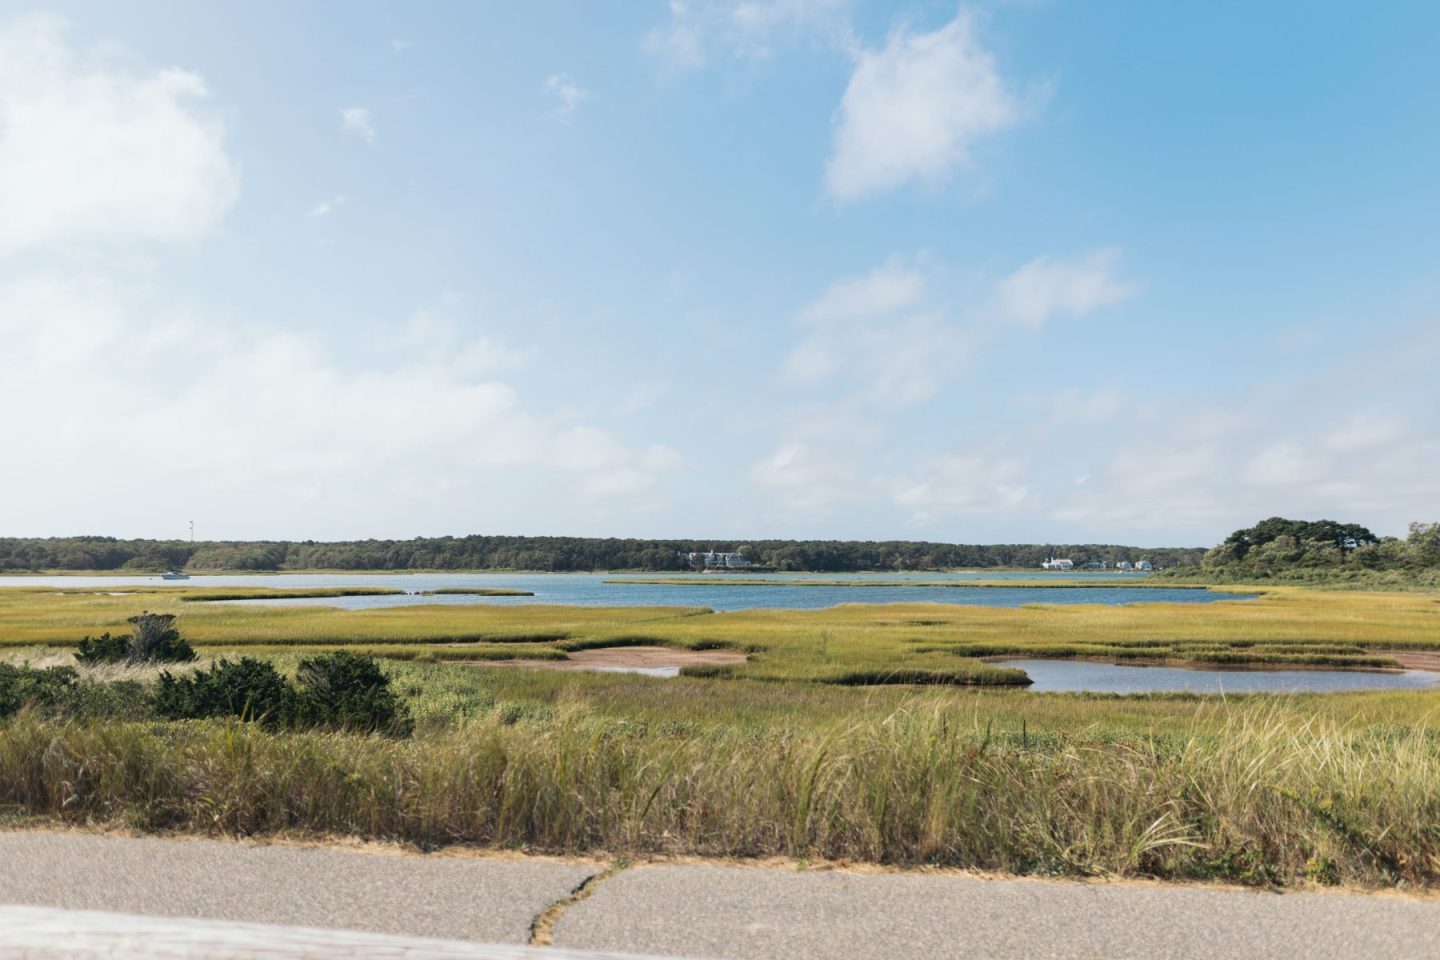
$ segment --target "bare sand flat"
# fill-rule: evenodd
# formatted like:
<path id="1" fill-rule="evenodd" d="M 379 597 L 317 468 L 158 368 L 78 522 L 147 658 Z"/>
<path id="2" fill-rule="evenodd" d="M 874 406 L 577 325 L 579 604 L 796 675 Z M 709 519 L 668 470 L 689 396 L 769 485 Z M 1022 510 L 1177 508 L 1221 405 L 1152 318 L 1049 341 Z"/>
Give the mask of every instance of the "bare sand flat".
<path id="1" fill-rule="evenodd" d="M 1374 649 L 1367 651 L 1370 655 L 1391 657 L 1398 661 L 1404 669 L 1440 672 L 1440 651 L 1436 651 L 1393 649 Z"/>

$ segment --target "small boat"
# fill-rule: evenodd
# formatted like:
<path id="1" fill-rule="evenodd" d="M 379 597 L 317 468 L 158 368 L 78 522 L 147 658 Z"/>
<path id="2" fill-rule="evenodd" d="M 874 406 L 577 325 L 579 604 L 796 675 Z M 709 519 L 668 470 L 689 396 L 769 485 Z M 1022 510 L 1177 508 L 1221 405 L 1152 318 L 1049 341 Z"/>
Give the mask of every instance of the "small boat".
<path id="1" fill-rule="evenodd" d="M 165 572 L 160 579 L 167 580 L 186 580 L 190 579 L 188 574 L 178 571 L 173 570 Z"/>

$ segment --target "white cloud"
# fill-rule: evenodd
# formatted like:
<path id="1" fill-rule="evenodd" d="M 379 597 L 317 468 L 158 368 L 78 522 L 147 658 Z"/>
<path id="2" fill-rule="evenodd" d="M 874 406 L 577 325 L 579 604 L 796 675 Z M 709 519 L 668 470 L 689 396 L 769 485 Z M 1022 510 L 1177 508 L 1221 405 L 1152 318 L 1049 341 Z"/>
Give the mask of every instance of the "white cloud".
<path id="1" fill-rule="evenodd" d="M 865 276 L 838 281 L 797 315 L 797 323 L 808 333 L 786 358 L 781 374 L 793 384 L 814 385 L 840 378 L 859 384 L 861 398 L 866 402 L 906 406 L 934 394 L 947 374 L 953 373 L 969 354 L 972 346 L 967 330 L 947 321 L 932 300 L 924 272 L 898 256 Z"/>
<path id="2" fill-rule="evenodd" d="M 808 35 L 816 36 L 834 44 L 846 44 L 849 36 L 848 11 L 852 5 L 851 0 L 669 0 L 667 22 L 651 31 L 646 38 L 646 48 L 671 70 L 692 70 L 705 66 L 717 53 L 729 58 L 747 61 L 763 60 L 771 56 L 777 43 Z"/>
<path id="3" fill-rule="evenodd" d="M 338 195 L 319 202 L 306 212 L 306 218 L 320 218 L 328 216 L 344 204 L 347 199 L 342 195 Z"/>
<path id="4" fill-rule="evenodd" d="M 1344 389 L 1333 389 L 1345 376 L 1323 370 L 1282 387 L 1240 390 L 1199 397 L 1170 397 L 1164 411 L 1149 411 L 1143 405 L 1121 421 L 1088 432 L 1071 425 L 1068 443 L 1083 448 L 1100 463 L 1087 490 L 1057 491 L 1052 504 L 1055 519 L 1094 531 L 1153 533 L 1176 539 L 1192 532 L 1199 543 L 1211 542 L 1231 530 L 1273 515 L 1361 522 L 1383 532 L 1403 532 L 1407 521 L 1431 517 L 1440 498 L 1440 442 L 1428 425 L 1440 413 L 1430 387 L 1392 375 L 1399 365 L 1366 350 L 1340 364 L 1349 372 L 1368 368 L 1376 373 L 1350 377 Z M 1351 409 L 1357 395 L 1373 399 L 1362 412 Z M 1365 381 L 1390 378 L 1384 391 Z"/>
<path id="5" fill-rule="evenodd" d="M 362 138 L 368 143 L 373 144 L 376 139 L 376 132 L 373 125 L 370 109 L 362 107 L 347 107 L 340 111 L 342 131 Z"/>
<path id="6" fill-rule="evenodd" d="M 863 499 L 864 492 L 854 463 L 849 459 L 804 443 L 788 442 L 780 445 L 768 456 L 752 466 L 749 475 L 752 482 L 779 494 L 791 508 L 809 511 L 824 511 Z"/>
<path id="7" fill-rule="evenodd" d="M 837 281 L 797 314 L 796 322 L 805 335 L 786 357 L 781 369 L 782 378 L 794 385 L 813 387 L 840 380 L 852 386 L 855 398 L 865 403 L 904 407 L 930 398 L 952 380 L 1005 322 L 1037 327 L 1053 317 L 1084 315 L 1129 296 L 1132 288 L 1115 277 L 1119 251 L 1107 248 L 1069 261 L 1040 257 L 999 280 L 967 306 L 962 299 L 935 288 L 934 270 L 921 259 L 893 256 L 869 274 Z"/>
<path id="8" fill-rule="evenodd" d="M 1019 100 L 998 74 L 993 57 L 976 40 L 973 15 L 962 10 L 951 22 L 931 33 L 914 34 L 904 27 L 893 32 L 882 50 L 859 50 L 856 66 L 837 113 L 833 149 L 825 174 L 825 185 L 831 196 L 843 202 L 917 181 L 933 183 L 944 179 L 955 167 L 967 161 L 973 142 L 1018 123 L 1021 112 Z"/>
<path id="9" fill-rule="evenodd" d="M 562 514 L 573 502 L 645 494 L 681 465 L 678 453 L 663 446 L 632 446 L 599 426 L 561 421 L 494 375 L 511 360 L 492 338 L 456 333 L 443 337 L 444 347 L 393 339 L 382 358 L 365 365 L 343 360 L 316 337 L 261 324 L 232 324 L 167 308 L 147 294 L 116 282 L 57 273 L 0 283 L 0 408 L 34 407 L 37 396 L 58 399 L 7 427 L 7 439 L 31 466 L 0 478 L 0 503 L 29 505 L 35 522 L 58 528 L 104 520 L 107 530 L 122 521 L 113 505 L 124 502 L 129 516 L 156 517 L 170 497 L 201 501 L 257 534 L 280 520 L 298 534 L 314 520 L 333 523 L 347 516 L 367 530 L 385 522 L 364 520 L 398 492 L 445 488 L 448 516 L 464 516 L 466 500 L 519 484 L 516 497 L 540 488 Z M 429 511 L 429 501 L 407 505 L 407 517 Z M 94 497 L 97 469 L 104 473 L 105 498 Z M 117 419 L 99 411 L 124 409 Z M 115 472 L 96 465 L 121 463 Z"/>
<path id="10" fill-rule="evenodd" d="M 390 45 L 393 51 L 397 53 L 401 53 L 410 49 L 414 45 L 410 40 L 402 38 L 395 38 L 390 41 Z"/>
<path id="11" fill-rule="evenodd" d="M 66 42 L 64 23 L 48 17 L 25 17 L 0 26 L 0 252 L 85 241 L 194 239 L 208 230 L 232 204 L 238 192 L 238 172 L 225 151 L 223 128 L 195 109 L 208 93 L 201 76 L 181 69 L 140 70 L 114 56 L 77 54 Z"/>
<path id="12" fill-rule="evenodd" d="M 950 454 L 927 458 L 895 485 L 894 501 L 909 513 L 913 522 L 928 522 L 949 515 L 1004 512 L 1016 509 L 1026 501 L 1028 490 L 1024 480 L 1025 472 L 1024 463 L 996 449 L 983 455 Z"/>
<path id="13" fill-rule="evenodd" d="M 1134 287 L 1118 279 L 1115 274 L 1121 256 L 1116 248 L 1104 248 L 1072 260 L 1056 260 L 1049 257 L 1036 258 L 1001 280 L 997 290 L 1000 313 L 1011 323 L 1038 330 L 1055 317 L 1082 316 L 1102 307 L 1127 299 L 1134 291 Z"/>
<path id="14" fill-rule="evenodd" d="M 567 74 L 557 73 L 549 76 L 544 85 L 546 91 L 556 99 L 558 105 L 550 114 L 562 123 L 569 123 L 573 115 L 580 105 L 592 99 L 592 94 L 587 90 L 577 85 Z"/>

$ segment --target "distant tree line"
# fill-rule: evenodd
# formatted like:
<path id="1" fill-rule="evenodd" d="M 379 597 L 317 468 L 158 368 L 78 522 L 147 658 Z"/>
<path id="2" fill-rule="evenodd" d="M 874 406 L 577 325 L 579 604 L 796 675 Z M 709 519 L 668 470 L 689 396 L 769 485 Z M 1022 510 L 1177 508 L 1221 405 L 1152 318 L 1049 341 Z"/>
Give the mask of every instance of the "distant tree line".
<path id="1" fill-rule="evenodd" d="M 1361 525 L 1328 520 L 1304 521 L 1273 517 L 1248 528 L 1237 530 L 1205 555 L 1196 575 L 1221 580 L 1369 581 L 1377 584 L 1440 581 L 1440 523 L 1411 522 L 1407 538 L 1379 536 Z"/>
<path id="2" fill-rule="evenodd" d="M 184 569 L 194 571 L 380 570 L 681 571 L 689 567 L 685 554 L 712 550 L 742 553 L 753 565 L 783 571 L 918 571 L 954 568 L 1035 568 L 1050 556 L 1071 558 L 1078 565 L 1149 559 L 1158 568 L 1198 564 L 1204 548 L 1141 548 L 1118 545 L 1011 544 L 979 545 L 908 541 L 681 540 L 500 536 L 465 536 L 402 540 L 210 542 L 127 540 L 106 537 L 0 538 L 0 571 L 84 570 L 142 572 Z"/>

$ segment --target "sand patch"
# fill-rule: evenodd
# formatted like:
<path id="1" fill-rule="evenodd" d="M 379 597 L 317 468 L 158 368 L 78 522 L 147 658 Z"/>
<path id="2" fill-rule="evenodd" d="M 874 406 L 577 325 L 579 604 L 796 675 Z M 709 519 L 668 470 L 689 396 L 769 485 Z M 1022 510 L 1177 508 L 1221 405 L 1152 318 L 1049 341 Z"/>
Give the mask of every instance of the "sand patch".
<path id="1" fill-rule="evenodd" d="M 466 661 L 474 665 L 492 667 L 520 667 L 555 670 L 591 670 L 605 672 L 628 672 L 667 677 L 678 676 L 682 667 L 697 664 L 713 664 L 730 665 L 746 663 L 747 655 L 740 651 L 720 649 L 692 650 L 655 646 L 624 646 L 592 649 L 570 652 L 566 660 L 541 660 L 521 659 L 498 661 Z"/>
<path id="2" fill-rule="evenodd" d="M 1409 650 L 1375 649 L 1367 651 L 1368 655 L 1390 657 L 1398 661 L 1403 668 L 1410 670 L 1433 671 L 1440 672 L 1440 651 L 1428 650 Z"/>

